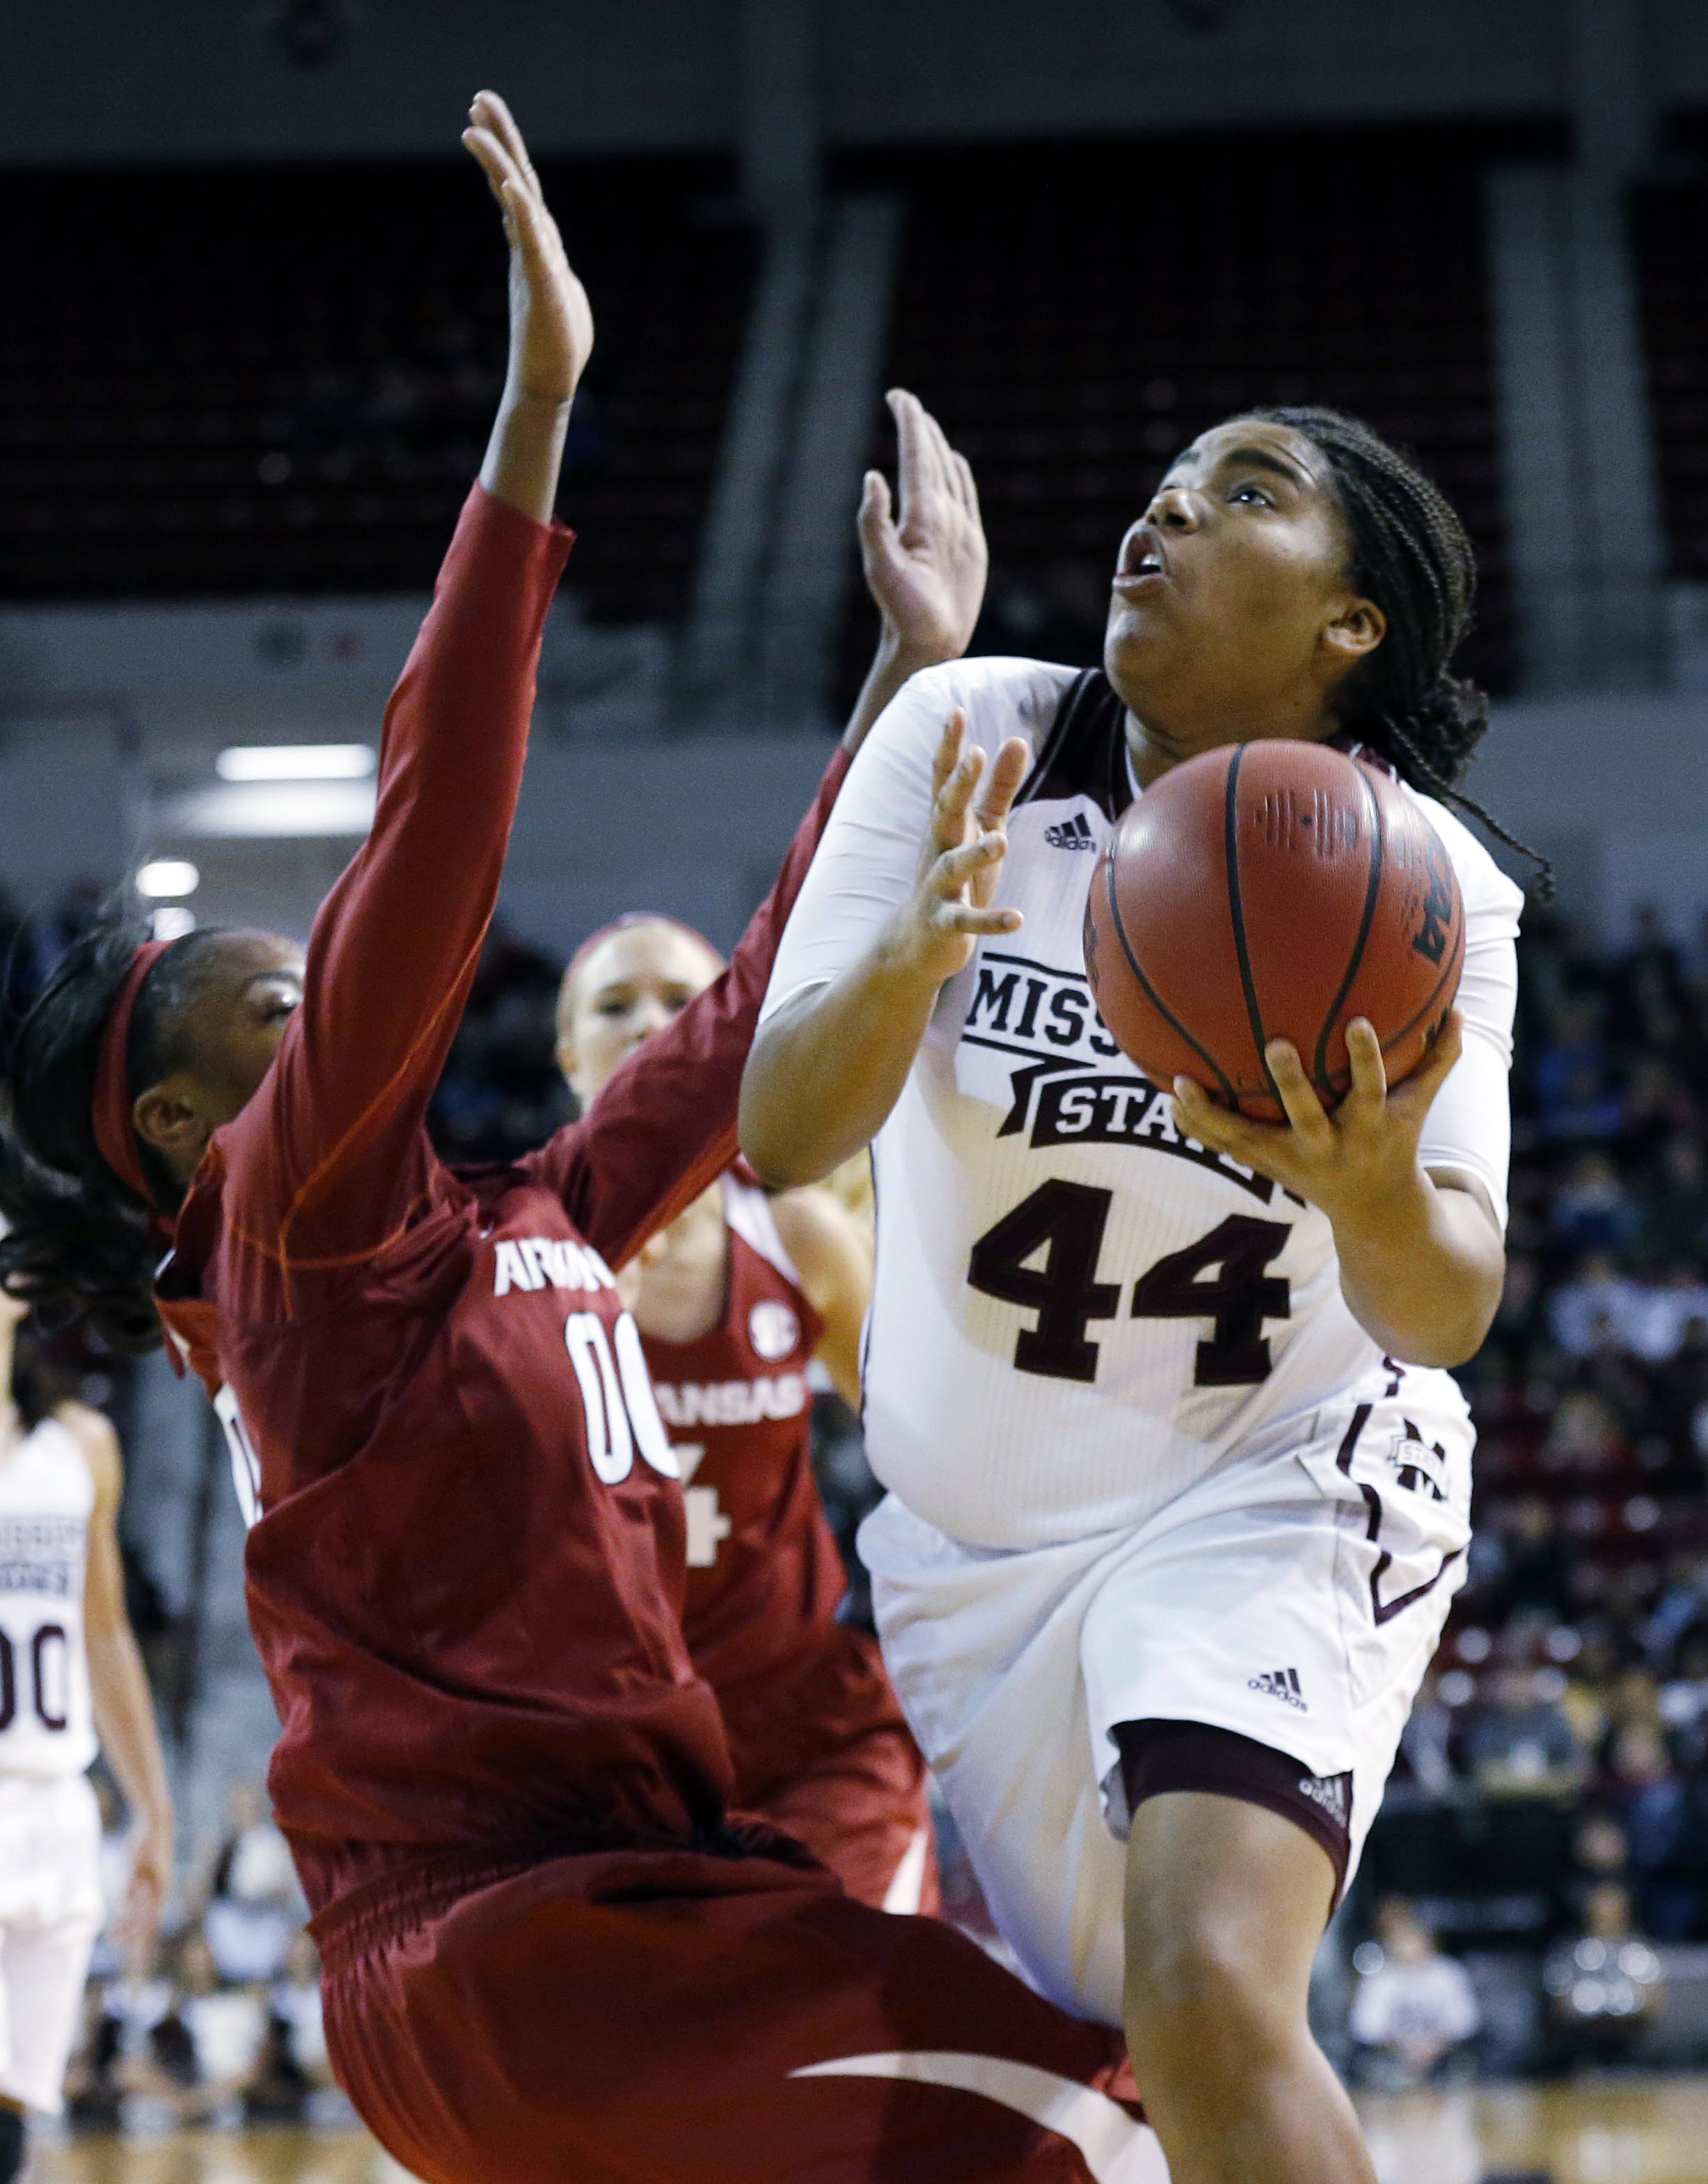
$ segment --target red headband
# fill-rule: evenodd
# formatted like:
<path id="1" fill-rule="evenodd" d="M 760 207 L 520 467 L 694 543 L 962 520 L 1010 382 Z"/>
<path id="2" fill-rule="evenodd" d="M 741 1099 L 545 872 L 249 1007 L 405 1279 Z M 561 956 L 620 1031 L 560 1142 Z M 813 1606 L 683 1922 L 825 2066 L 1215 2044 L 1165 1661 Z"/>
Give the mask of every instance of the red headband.
<path id="1" fill-rule="evenodd" d="M 129 1084 L 129 1039 L 135 1007 L 144 981 L 171 943 L 152 939 L 138 946 L 125 976 L 102 1039 L 92 1109 L 92 1123 L 97 1149 L 108 1167 L 147 1205 L 153 1203 L 142 1168 L 134 1127 Z"/>

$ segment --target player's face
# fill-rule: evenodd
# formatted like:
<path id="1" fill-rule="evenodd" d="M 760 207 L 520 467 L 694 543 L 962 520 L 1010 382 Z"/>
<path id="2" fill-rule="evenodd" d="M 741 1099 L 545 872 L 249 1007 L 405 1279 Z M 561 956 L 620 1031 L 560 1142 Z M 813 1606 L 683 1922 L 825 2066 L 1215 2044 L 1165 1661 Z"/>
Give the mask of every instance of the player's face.
<path id="1" fill-rule="evenodd" d="M 209 1106 L 221 1123 L 233 1119 L 255 1094 L 278 1050 L 287 1027 L 303 1000 L 305 961 L 300 947 L 277 936 L 253 931 L 236 931 L 221 936 L 212 949 L 185 1027 Z"/>
<path id="2" fill-rule="evenodd" d="M 1175 460 L 1144 516 L 1126 533 L 1113 582 L 1104 649 L 1105 668 L 1117 692 L 1145 727 L 1182 733 L 1190 749 L 1255 734 L 1302 732 L 1298 722 L 1321 721 L 1328 692 L 1383 636 L 1383 617 L 1349 583 L 1348 536 L 1325 456 L 1302 434 L 1271 421 L 1238 418 L 1208 431 Z"/>
<path id="3" fill-rule="evenodd" d="M 263 932 L 236 930 L 212 936 L 201 958 L 197 988 L 177 1032 L 191 1061 L 147 1092 L 138 1107 L 138 1126 L 181 1179 L 188 1178 L 213 1131 L 235 1118 L 258 1091 L 303 996 L 305 958 L 297 944 Z"/>
<path id="4" fill-rule="evenodd" d="M 686 933 L 666 924 L 640 924 L 619 929 L 597 947 L 567 980 L 559 998 L 558 1058 L 566 1080 L 582 1101 L 593 1097 L 630 1053 L 669 1022 L 717 977 L 724 966 L 714 950 Z"/>

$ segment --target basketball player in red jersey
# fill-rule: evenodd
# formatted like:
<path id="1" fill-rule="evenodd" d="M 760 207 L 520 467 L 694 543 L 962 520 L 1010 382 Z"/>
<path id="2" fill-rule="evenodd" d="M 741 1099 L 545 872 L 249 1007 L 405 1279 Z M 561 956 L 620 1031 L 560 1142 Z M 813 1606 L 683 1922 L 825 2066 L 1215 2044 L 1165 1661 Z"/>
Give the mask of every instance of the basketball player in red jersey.
<path id="1" fill-rule="evenodd" d="M 138 1349 L 159 1318 L 213 1394 L 253 1507 L 246 1574 L 251 1622 L 282 1719 L 270 1786 L 316 1917 L 331 2056 L 363 2118 L 425 2184 L 1003 2184 L 1133 2183 L 1160 2174 L 1154 2141 L 1094 2085 L 1109 2061 L 1102 2036 L 1041 2001 L 937 1921 L 887 1918 L 850 1900 L 784 1837 L 725 1822 L 730 1768 L 715 1697 L 693 1671 L 680 1631 L 685 1524 L 676 1465 L 612 1272 L 731 1164 L 739 1073 L 776 938 L 848 763 L 842 752 L 727 973 L 613 1077 L 582 1119 L 515 1167 L 459 1178 L 434 1156 L 423 1121 L 491 919 L 518 792 L 542 621 L 570 541 L 551 521 L 567 412 L 592 342 L 591 318 L 509 114 L 482 93 L 466 139 L 502 201 L 511 246 L 511 365 L 492 442 L 386 721 L 374 829 L 320 910 L 306 953 L 259 931 L 205 930 L 163 944 L 103 925 L 70 950 L 15 1031 L 8 1067 L 0 1281 Z M 966 860 L 944 856 L 945 913 L 956 892 Z"/>
<path id="2" fill-rule="evenodd" d="M 682 1468 L 687 1502 L 688 1571 L 684 1630 L 694 1665 L 719 1696 L 735 1771 L 734 1802 L 801 1841 L 861 1901 L 893 1912 L 935 1910 L 937 1902 L 926 1771 L 871 1635 L 837 1621 L 848 1578 L 813 1479 L 809 1366 L 816 1356 L 850 1408 L 860 1409 L 860 1345 L 872 1275 L 870 1237 L 832 1193 L 811 1189 L 770 1196 L 740 1172 L 729 1172 L 645 1247 L 630 1273 L 638 1277 L 630 1300 L 665 1424 Z M 722 972 L 723 960 L 702 936 L 668 918 L 630 915 L 591 936 L 566 969 L 559 996 L 558 1055 L 566 1078 L 585 1106 L 644 1039 L 670 1022 Z M 902 501 L 910 499 L 905 445 Z M 976 620 L 977 586 L 965 628 Z"/>

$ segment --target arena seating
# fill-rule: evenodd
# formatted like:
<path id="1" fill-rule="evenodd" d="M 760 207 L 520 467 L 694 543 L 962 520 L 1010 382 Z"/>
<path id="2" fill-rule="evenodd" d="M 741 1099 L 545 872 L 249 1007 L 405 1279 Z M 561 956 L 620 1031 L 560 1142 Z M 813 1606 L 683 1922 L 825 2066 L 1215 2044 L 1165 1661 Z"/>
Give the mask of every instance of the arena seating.
<path id="1" fill-rule="evenodd" d="M 1686 181 L 1647 185 L 1632 192 L 1631 226 L 1664 515 L 1673 575 L 1698 579 L 1708 577 L 1708 302 L 1700 276 L 1708 242 L 1708 183 Z"/>
<path id="2" fill-rule="evenodd" d="M 436 164 L 0 176 L 0 261 L 8 295 L 31 302 L 0 317 L 0 589 L 13 598 L 71 599 L 414 589 L 428 584 L 481 456 L 503 372 L 505 264 L 494 209 L 472 169 Z M 715 159 L 559 162 L 545 178 L 595 304 L 598 344 L 573 421 L 563 504 L 583 534 L 569 581 L 590 614 L 611 619 L 671 617 L 682 610 L 756 267 L 753 231 L 715 209 L 730 177 Z"/>
<path id="3" fill-rule="evenodd" d="M 1482 193 L 1483 167 L 1502 145 L 1479 132 L 1397 130 L 1076 145 L 1016 146 L 868 157 L 848 179 L 903 192 L 909 219 L 887 370 L 936 410 L 977 472 L 994 556 L 991 603 L 976 649 L 1015 650 L 1083 662 L 1096 657 L 1115 548 L 1172 453 L 1218 417 L 1251 404 L 1317 402 L 1355 411 L 1413 450 L 1459 508 L 1477 546 L 1483 579 L 1478 628 L 1466 656 L 1471 671 L 1496 690 L 1512 678 L 1512 632 L 1497 454 Z M 871 638 L 863 601 L 851 591 L 843 679 L 854 688 Z"/>

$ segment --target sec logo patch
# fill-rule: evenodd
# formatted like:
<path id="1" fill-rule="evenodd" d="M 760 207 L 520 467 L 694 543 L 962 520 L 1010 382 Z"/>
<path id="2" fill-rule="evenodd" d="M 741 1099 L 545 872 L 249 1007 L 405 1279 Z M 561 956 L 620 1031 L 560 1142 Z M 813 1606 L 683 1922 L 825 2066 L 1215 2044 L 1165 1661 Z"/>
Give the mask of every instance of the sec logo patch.
<path id="1" fill-rule="evenodd" d="M 800 1330 L 798 1317 L 790 1306 L 779 1301 L 766 1299 L 754 1305 L 749 1312 L 748 1330 L 753 1348 L 760 1358 L 770 1362 L 778 1362 L 792 1353 L 798 1343 Z"/>

